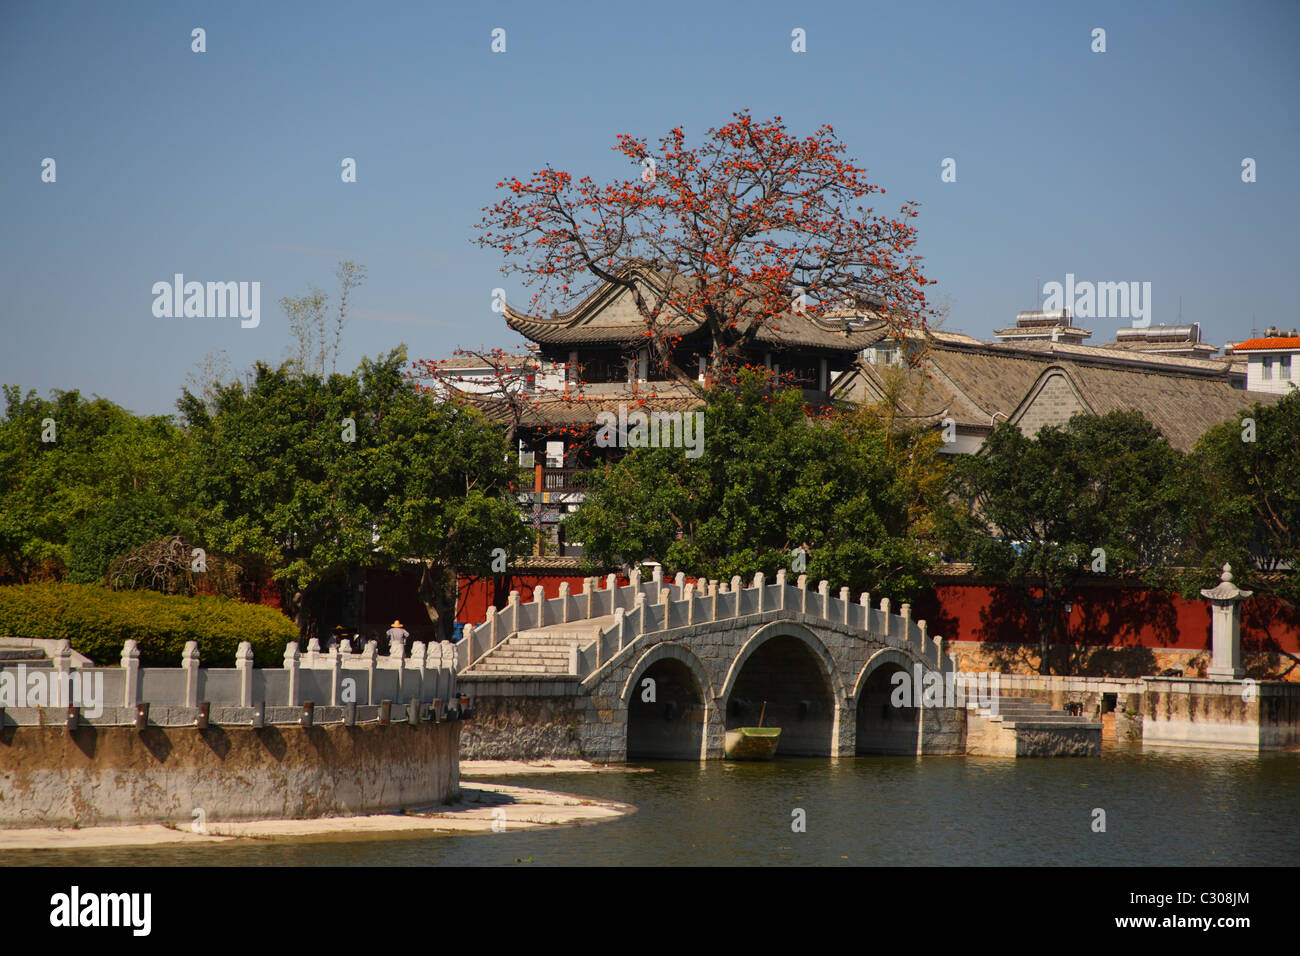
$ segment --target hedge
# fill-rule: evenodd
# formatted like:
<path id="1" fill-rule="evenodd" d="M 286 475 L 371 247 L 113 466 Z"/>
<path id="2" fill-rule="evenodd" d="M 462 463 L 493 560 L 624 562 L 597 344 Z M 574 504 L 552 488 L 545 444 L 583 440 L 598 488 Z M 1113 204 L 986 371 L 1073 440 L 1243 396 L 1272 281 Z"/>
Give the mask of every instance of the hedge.
<path id="1" fill-rule="evenodd" d="M 242 640 L 251 642 L 257 666 L 280 666 L 287 642 L 298 640 L 298 627 L 276 609 L 213 596 L 172 596 L 149 591 L 114 591 L 102 586 L 63 582 L 0 586 L 0 635 L 47 639 L 68 639 L 72 647 L 101 666 L 118 665 L 125 640 L 137 640 L 142 666 L 179 666 L 186 641 L 196 640 L 204 666 L 234 667 L 237 647 Z"/>

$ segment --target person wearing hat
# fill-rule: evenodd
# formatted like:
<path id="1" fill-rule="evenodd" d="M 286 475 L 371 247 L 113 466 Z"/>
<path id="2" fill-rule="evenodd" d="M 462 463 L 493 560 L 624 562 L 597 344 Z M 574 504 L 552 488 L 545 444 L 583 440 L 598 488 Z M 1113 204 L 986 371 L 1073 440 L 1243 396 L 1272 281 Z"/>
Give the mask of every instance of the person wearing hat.
<path id="1" fill-rule="evenodd" d="M 391 655 L 394 641 L 401 641 L 405 648 L 410 635 L 408 631 L 404 629 L 399 619 L 395 619 L 386 634 L 389 644 L 388 649 Z"/>
<path id="2" fill-rule="evenodd" d="M 347 638 L 349 631 L 341 625 L 336 625 L 328 641 L 328 649 L 332 651 L 339 647 L 342 641 Z"/>

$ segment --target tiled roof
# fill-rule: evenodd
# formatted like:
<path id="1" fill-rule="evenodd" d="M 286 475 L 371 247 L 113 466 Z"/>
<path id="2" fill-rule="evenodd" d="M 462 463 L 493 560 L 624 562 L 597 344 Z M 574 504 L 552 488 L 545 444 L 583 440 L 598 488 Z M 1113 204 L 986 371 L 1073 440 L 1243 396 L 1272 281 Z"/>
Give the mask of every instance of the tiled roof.
<path id="1" fill-rule="evenodd" d="M 977 431 L 991 429 L 996 422 L 1013 419 L 1040 382 L 1053 374 L 1064 374 L 1085 404 L 1099 416 L 1114 410 L 1137 409 L 1153 422 L 1173 446 L 1187 452 L 1204 432 L 1257 402 L 1272 404 L 1281 397 L 1270 393 L 1248 392 L 1232 385 L 1242 377 L 1221 361 L 1141 353 L 1130 355 L 1100 348 L 1047 343 L 987 344 L 976 347 L 952 344 L 932 344 L 927 367 L 899 369 L 904 381 L 899 411 L 924 425 L 950 417 L 960 426 Z M 861 363 L 835 383 L 836 396 L 877 402 L 889 392 L 888 372 L 880 367 Z"/>
<path id="2" fill-rule="evenodd" d="M 1290 349 L 1300 349 L 1300 337 L 1291 337 L 1256 338 L 1239 343 L 1232 346 L 1234 352 L 1245 350 Z"/>
<path id="3" fill-rule="evenodd" d="M 626 346 L 646 338 L 646 323 L 631 300 L 631 291 L 613 284 L 603 284 L 571 310 L 548 317 L 538 317 L 514 310 L 507 304 L 505 314 L 509 326 L 532 341 L 546 345 L 609 344 Z M 877 342 L 888 334 L 885 324 L 877 316 L 864 314 L 855 322 L 804 313 L 786 312 L 767 321 L 756 334 L 755 340 L 776 348 L 797 347 L 856 352 Z M 701 329 L 704 322 L 694 316 L 666 313 L 656 321 L 661 333 L 684 336 Z M 652 270 L 647 270 L 641 279 L 648 284 L 663 280 Z"/>
<path id="4" fill-rule="evenodd" d="M 599 392 L 573 392 L 568 396 L 544 393 L 517 403 L 520 411 L 519 424 L 524 427 L 546 425 L 559 427 L 595 423 L 599 412 L 618 412 L 620 405 L 626 405 L 629 411 L 688 411 L 704 407 L 705 401 L 685 386 L 675 383 L 655 383 L 652 389 L 643 384 L 634 392 L 630 385 L 604 385 Z M 515 411 L 502 399 L 474 397 L 472 402 L 490 418 L 497 421 L 511 421 Z"/>

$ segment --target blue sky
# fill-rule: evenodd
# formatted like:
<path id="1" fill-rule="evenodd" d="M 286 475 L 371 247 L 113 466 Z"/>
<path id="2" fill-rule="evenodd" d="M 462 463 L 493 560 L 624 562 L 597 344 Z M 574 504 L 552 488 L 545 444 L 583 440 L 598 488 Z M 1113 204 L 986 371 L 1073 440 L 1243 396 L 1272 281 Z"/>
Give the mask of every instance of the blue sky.
<path id="1" fill-rule="evenodd" d="M 0 9 L 0 382 L 102 395 L 141 413 L 170 413 L 186 377 L 208 352 L 225 348 L 236 368 L 284 358 L 291 338 L 277 300 L 316 285 L 333 294 L 337 261 L 354 257 L 370 270 L 344 338 L 344 367 L 405 342 L 412 357 L 446 357 L 457 347 L 522 345 L 490 306 L 494 286 L 522 298 L 523 286 L 502 280 L 496 255 L 469 242 L 498 180 L 549 165 L 601 179 L 628 173 L 611 149 L 619 132 L 656 139 L 679 123 L 694 140 L 744 107 L 763 118 L 778 114 L 801 136 L 828 122 L 887 195 L 878 210 L 920 201 L 919 247 L 934 294 L 952 303 L 948 327 L 983 337 L 1039 304 L 1045 281 L 1151 281 L 1155 323 L 1197 320 L 1212 343 L 1247 338 L 1254 324 L 1300 325 L 1290 292 L 1298 257 L 1300 72 L 1296 57 L 1300 4 L 787 3 L 495 4 L 7 3 Z M 244 330 L 235 319 L 155 319 L 151 286 L 180 272 L 188 279 L 261 281 L 262 323 Z M 1124 320 L 1094 319 L 1094 344 L 1110 340 Z M 357 183 L 340 182 L 342 158 L 357 159 Z M 1256 159 L 1258 182 L 1241 182 L 1242 158 Z M 957 182 L 939 181 L 943 158 L 957 160 Z M 191 53 L 192 28 L 206 30 L 207 52 Z M 506 29 L 506 53 L 490 52 L 494 27 Z M 806 30 L 807 53 L 791 52 L 792 29 Z M 43 158 L 56 159 L 57 182 L 41 182 Z M 1091 52 L 1093 28 L 1106 29 L 1106 53 Z"/>

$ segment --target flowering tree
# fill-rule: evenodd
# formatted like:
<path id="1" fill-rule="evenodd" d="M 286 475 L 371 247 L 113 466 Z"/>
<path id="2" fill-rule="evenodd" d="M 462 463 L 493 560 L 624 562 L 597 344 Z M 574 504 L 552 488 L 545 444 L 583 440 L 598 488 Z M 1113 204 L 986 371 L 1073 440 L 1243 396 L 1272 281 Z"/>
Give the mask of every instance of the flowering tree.
<path id="1" fill-rule="evenodd" d="M 725 126 L 709 130 L 701 146 L 689 146 L 683 128 L 673 128 L 653 151 L 644 139 L 621 134 L 614 149 L 638 167 L 638 177 L 602 184 L 548 166 L 525 181 L 513 177 L 497 184 L 507 195 L 485 210 L 478 244 L 499 250 L 506 259 L 503 274 L 522 274 L 535 291 L 528 311 L 540 317 L 552 300 L 586 296 L 602 282 L 627 288 L 645 325 L 645 337 L 658 363 L 684 384 L 695 386 L 694 371 L 679 369 L 672 357 L 687 315 L 702 323 L 711 340 L 710 364 L 714 374 L 743 362 L 742 354 L 763 328 L 777 329 L 790 311 L 824 315 L 846 309 L 869 309 L 896 331 L 925 326 L 927 307 L 911 219 L 917 215 L 915 204 L 905 202 L 896 218 L 880 216 L 864 203 L 885 190 L 866 181 L 866 171 L 852 163 L 829 125 L 802 139 L 789 133 L 780 117 L 757 122 L 744 110 Z"/>

